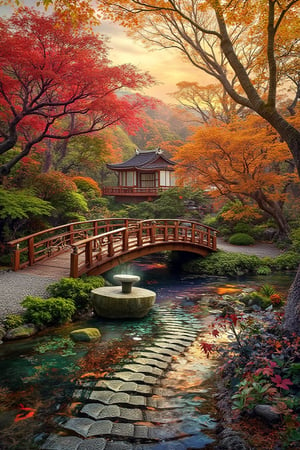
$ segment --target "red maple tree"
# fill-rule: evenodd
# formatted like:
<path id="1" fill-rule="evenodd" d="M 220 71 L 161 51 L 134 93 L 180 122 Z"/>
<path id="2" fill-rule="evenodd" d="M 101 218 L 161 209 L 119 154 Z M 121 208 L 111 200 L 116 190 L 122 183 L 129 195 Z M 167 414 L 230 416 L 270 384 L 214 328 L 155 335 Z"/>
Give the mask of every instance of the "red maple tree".
<path id="1" fill-rule="evenodd" d="M 57 15 L 47 16 L 23 7 L 8 19 L 0 19 L 0 156 L 15 148 L 19 151 L 12 156 L 6 155 L 0 167 L 0 174 L 7 175 L 13 166 L 30 152 L 31 148 L 45 139 L 65 140 L 73 136 L 99 131 L 114 124 L 122 124 L 129 132 L 133 132 L 140 124 L 138 114 L 145 105 L 152 101 L 138 94 L 132 95 L 132 91 L 154 82 L 148 74 L 140 73 L 133 65 L 112 66 L 108 58 L 105 38 L 92 34 L 83 27 L 73 28 L 71 20 L 58 24 Z M 118 95 L 124 87 L 129 94 Z"/>

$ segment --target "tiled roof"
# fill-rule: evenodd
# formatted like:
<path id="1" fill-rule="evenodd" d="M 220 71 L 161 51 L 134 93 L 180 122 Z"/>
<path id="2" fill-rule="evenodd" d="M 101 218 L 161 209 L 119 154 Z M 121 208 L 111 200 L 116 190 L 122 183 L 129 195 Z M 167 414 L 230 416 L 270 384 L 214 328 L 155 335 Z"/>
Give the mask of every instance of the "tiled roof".
<path id="1" fill-rule="evenodd" d="M 142 151 L 137 149 L 136 154 L 130 159 L 124 162 L 115 164 L 107 164 L 107 167 L 113 170 L 137 168 L 138 169 L 154 169 L 165 168 L 170 165 L 176 165 L 173 161 L 168 160 L 162 153 L 160 149 L 149 151 Z"/>

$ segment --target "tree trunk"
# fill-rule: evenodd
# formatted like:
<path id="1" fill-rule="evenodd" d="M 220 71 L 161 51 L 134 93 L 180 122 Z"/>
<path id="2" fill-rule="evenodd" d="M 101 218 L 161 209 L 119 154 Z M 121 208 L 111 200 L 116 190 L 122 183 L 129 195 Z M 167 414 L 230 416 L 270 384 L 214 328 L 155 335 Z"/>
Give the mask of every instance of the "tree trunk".
<path id="1" fill-rule="evenodd" d="M 287 238 L 289 234 L 290 228 L 289 230 L 289 225 L 279 203 L 269 199 L 265 195 L 260 189 L 250 196 L 257 202 L 260 209 L 266 212 L 270 216 L 274 219 L 278 228 L 279 234 L 282 238 Z"/>
<path id="2" fill-rule="evenodd" d="M 290 288 L 288 295 L 286 307 L 285 309 L 284 324 L 283 324 L 285 329 L 290 332 L 296 333 L 300 336 L 300 264 L 295 278 Z"/>

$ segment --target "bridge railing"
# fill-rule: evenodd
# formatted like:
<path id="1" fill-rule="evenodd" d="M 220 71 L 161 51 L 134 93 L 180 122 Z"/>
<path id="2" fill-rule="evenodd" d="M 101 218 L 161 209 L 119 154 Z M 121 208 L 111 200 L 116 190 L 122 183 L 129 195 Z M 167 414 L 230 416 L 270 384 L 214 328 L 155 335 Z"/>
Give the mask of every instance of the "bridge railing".
<path id="1" fill-rule="evenodd" d="M 163 220 L 145 220 L 131 223 L 124 227 L 84 239 L 72 245 L 70 276 L 76 278 L 84 273 L 90 268 L 95 267 L 104 262 L 131 251 L 140 249 L 147 245 L 153 245 L 161 243 L 186 243 L 207 248 L 211 250 L 216 250 L 216 230 L 193 221 L 182 221 L 169 219 Z"/>
<path id="2" fill-rule="evenodd" d="M 136 223 L 138 219 L 118 218 L 109 218 L 105 219 L 98 219 L 87 221 L 75 222 L 45 230 L 11 241 L 7 242 L 7 246 L 11 254 L 11 265 L 13 270 L 16 271 L 25 267 L 30 266 L 38 262 L 51 256 L 56 255 L 70 249 L 73 244 L 78 241 L 89 237 L 94 236 L 122 227 L 127 227 L 131 224 Z"/>

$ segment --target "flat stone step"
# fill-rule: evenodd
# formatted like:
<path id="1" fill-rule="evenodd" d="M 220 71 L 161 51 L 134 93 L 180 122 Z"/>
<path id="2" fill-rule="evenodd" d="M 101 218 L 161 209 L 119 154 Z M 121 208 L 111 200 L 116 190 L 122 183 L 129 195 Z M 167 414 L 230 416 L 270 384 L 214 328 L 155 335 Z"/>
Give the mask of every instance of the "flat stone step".
<path id="1" fill-rule="evenodd" d="M 97 420 L 100 419 L 107 419 L 116 420 L 131 421 L 135 422 L 144 420 L 144 416 L 143 411 L 137 408 L 124 408 L 117 405 L 104 405 L 97 403 L 87 403 L 80 411 L 81 414 L 85 414 L 92 418 Z"/>
<path id="2" fill-rule="evenodd" d="M 132 354 L 133 358 L 137 358 L 141 357 L 148 358 L 164 362 L 169 363 L 172 361 L 172 357 L 167 355 L 161 355 L 161 354 L 149 351 L 142 351 L 140 352 L 136 352 Z"/>
<path id="3" fill-rule="evenodd" d="M 152 366 L 157 367 L 163 370 L 166 370 L 169 364 L 167 362 L 159 361 L 155 359 L 139 357 L 136 357 L 134 361 L 139 364 Z"/>
<path id="4" fill-rule="evenodd" d="M 165 348 L 160 346 L 156 346 L 154 345 L 151 347 L 147 347 L 143 350 L 148 351 L 163 355 L 172 356 L 178 355 L 179 351 L 174 349 Z"/>
<path id="5" fill-rule="evenodd" d="M 123 369 L 129 370 L 129 371 L 142 373 L 147 374 L 152 374 L 150 375 L 155 376 L 159 377 L 163 374 L 163 370 L 156 367 L 153 367 L 149 365 L 141 364 L 136 364 L 132 363 L 134 364 L 125 364 L 123 367 Z"/>
<path id="6" fill-rule="evenodd" d="M 145 385 L 138 384 L 135 382 L 131 381 L 127 382 L 128 381 L 114 380 L 101 380 L 94 385 L 94 389 L 108 389 L 117 392 L 133 392 L 142 394 L 146 395 L 152 393 L 152 387 L 149 385 L 143 384 Z"/>
<path id="7" fill-rule="evenodd" d="M 140 383 L 149 385 L 153 385 L 157 383 L 157 377 L 155 377 L 142 373 L 126 371 L 121 371 L 123 372 L 116 372 L 110 375 L 113 379 L 114 378 L 120 379 L 124 381 L 134 381 Z"/>
<path id="8" fill-rule="evenodd" d="M 157 347 L 165 349 L 168 349 L 177 351 L 179 353 L 183 352 L 185 350 L 186 346 L 187 345 L 183 345 L 173 344 L 165 341 L 157 342 L 159 341 L 155 341 L 154 345 Z"/>
<path id="9" fill-rule="evenodd" d="M 131 395 L 123 392 L 121 393 L 113 393 L 110 391 L 92 391 L 88 397 L 88 400 L 93 400 L 107 405 L 120 404 L 118 405 L 141 406 L 146 406 L 146 397 L 139 395 Z"/>

